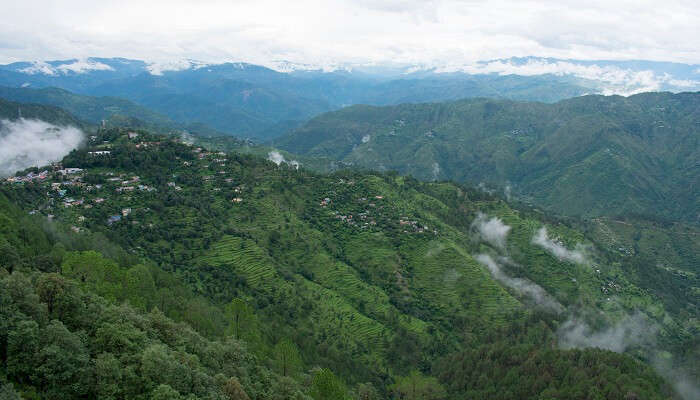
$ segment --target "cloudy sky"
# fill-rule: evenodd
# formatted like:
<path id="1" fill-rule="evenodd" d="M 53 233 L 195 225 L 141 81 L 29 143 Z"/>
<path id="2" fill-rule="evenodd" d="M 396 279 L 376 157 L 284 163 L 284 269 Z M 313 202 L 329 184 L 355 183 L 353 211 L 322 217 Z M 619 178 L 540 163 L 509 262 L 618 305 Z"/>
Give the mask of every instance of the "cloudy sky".
<path id="1" fill-rule="evenodd" d="M 467 0 L 278 0 L 181 1 L 173 0 L 70 1 L 0 0 L 0 63 L 22 60 L 81 58 L 91 56 L 118 56 L 156 61 L 190 58 L 211 62 L 226 61 L 268 62 L 278 60 L 317 64 L 330 62 L 456 64 L 498 58 L 529 55 L 581 59 L 640 59 L 700 63 L 700 8 L 696 0 L 591 0 L 581 1 L 567 0 L 545 1 L 510 0 L 477 1 Z"/>

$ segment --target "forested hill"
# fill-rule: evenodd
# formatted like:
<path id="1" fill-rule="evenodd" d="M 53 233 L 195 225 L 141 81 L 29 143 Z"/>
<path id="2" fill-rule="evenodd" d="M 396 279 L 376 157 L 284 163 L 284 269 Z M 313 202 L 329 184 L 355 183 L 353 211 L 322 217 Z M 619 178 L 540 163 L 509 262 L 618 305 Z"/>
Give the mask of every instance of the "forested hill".
<path id="1" fill-rule="evenodd" d="M 35 104 L 19 103 L 0 98 L 0 119 L 14 120 L 21 117 L 31 119 L 38 119 L 58 125 L 69 125 L 83 127 L 87 125 L 68 112 L 60 108 L 54 106 Z"/>
<path id="2" fill-rule="evenodd" d="M 547 217 L 535 211 L 513 208 L 501 199 L 451 183 L 427 183 L 394 174 L 344 172 L 322 175 L 253 156 L 214 152 L 144 131 L 111 129 L 98 131 L 85 148 L 73 152 L 59 165 L 20 173 L 0 184 L 0 353 L 3 396 L 36 398 L 367 399 L 509 399 L 540 398 L 577 399 L 678 399 L 670 385 L 648 366 L 655 359 L 666 365 L 657 371 L 670 378 L 672 367 L 685 366 L 690 377 L 697 377 L 697 275 L 681 269 L 668 270 L 641 261 L 634 249 L 621 247 L 626 235 L 600 222 L 600 232 Z M 671 275 L 672 297 L 656 295 L 657 280 Z"/>
<path id="3" fill-rule="evenodd" d="M 25 87 L 8 87 L 0 86 L 0 98 L 17 102 L 39 104 L 58 107 L 71 113 L 81 120 L 97 125 L 104 123 L 108 126 L 119 126 L 138 127 L 163 131 L 187 131 L 204 136 L 222 136 L 225 135 L 203 124 L 195 123 L 188 124 L 176 122 L 164 115 L 124 99 L 106 96 L 92 96 L 76 94 L 63 89 L 52 87 L 37 89 Z"/>
<path id="4" fill-rule="evenodd" d="M 355 106 L 316 117 L 294 132 L 275 141 L 275 145 L 288 151 L 309 156 L 322 156 L 377 170 L 396 170 L 428 181 L 449 179 L 506 191 L 520 198 L 561 214 L 587 216 L 647 215 L 700 224 L 700 166 L 697 161 L 700 157 L 700 93 L 645 93 L 628 97 L 583 96 L 550 104 L 481 99 L 431 104 L 407 104 L 389 107 Z"/>

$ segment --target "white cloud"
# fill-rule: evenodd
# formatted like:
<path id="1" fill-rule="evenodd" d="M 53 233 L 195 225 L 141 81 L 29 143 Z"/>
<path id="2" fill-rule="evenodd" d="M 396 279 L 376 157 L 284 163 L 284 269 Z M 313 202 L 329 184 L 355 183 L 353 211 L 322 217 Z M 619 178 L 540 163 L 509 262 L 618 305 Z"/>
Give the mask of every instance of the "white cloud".
<path id="1" fill-rule="evenodd" d="M 559 343 L 562 348 L 578 348 L 593 347 L 610 350 L 616 352 L 623 352 L 629 347 L 638 345 L 649 344 L 653 341 L 658 330 L 658 326 L 651 322 L 642 313 L 638 313 L 631 316 L 627 316 L 613 325 L 604 329 L 596 331 L 583 321 L 575 318 L 570 318 L 558 328 Z"/>
<path id="2" fill-rule="evenodd" d="M 284 156 L 280 153 L 277 151 L 270 151 L 268 154 L 268 160 L 272 161 L 273 162 L 278 166 L 284 163 L 288 164 L 295 168 L 295 169 L 299 169 L 301 165 L 298 161 L 294 160 L 286 160 Z"/>
<path id="3" fill-rule="evenodd" d="M 73 62 L 65 64 L 58 65 L 55 69 L 65 74 L 71 72 L 78 74 L 84 73 L 89 71 L 104 70 L 114 70 L 111 66 L 92 60 L 86 59 L 84 60 L 77 60 Z"/>
<path id="4" fill-rule="evenodd" d="M 75 60 L 70 62 L 57 65 L 51 65 L 44 61 L 35 61 L 28 67 L 22 68 L 17 71 L 32 75 L 37 74 L 52 75 L 74 73 L 79 74 L 96 70 L 113 70 L 113 68 L 103 63 L 88 59 L 84 59 L 82 60 Z"/>
<path id="5" fill-rule="evenodd" d="M 156 75 L 161 75 L 165 72 L 170 71 L 180 71 L 190 69 L 199 69 L 207 66 L 211 64 L 203 62 L 186 59 L 179 60 L 175 60 L 156 62 L 152 62 L 148 64 L 146 68 L 151 74 Z"/>
<path id="6" fill-rule="evenodd" d="M 34 166 L 42 166 L 54 161 L 60 160 L 72 150 L 78 147 L 83 140 L 84 134 L 80 129 L 73 127 L 61 127 L 42 121 L 21 119 L 16 121 L 0 120 L 0 176 L 10 175 L 18 171 Z"/>
<path id="7" fill-rule="evenodd" d="M 320 65 L 353 62 L 383 62 L 442 65 L 452 62 L 462 66 L 478 60 L 534 55 L 567 59 L 647 59 L 699 63 L 700 48 L 692 38 L 700 37 L 700 10 L 694 0 L 667 0 L 662 7 L 650 0 L 589 1 L 584 4 L 577 1 L 496 0 L 487 2 L 451 0 L 379 0 L 375 1 L 303 0 L 292 2 L 277 0 L 204 1 L 154 0 L 145 3 L 137 0 L 108 1 L 68 0 L 58 3 L 39 0 L 28 0 L 20 2 L 4 1 L 0 6 L 3 22 L 0 28 L 0 61 L 121 56 L 156 61 L 192 58 L 213 62 L 242 60 L 258 64 L 281 60 Z"/>
<path id="8" fill-rule="evenodd" d="M 560 312 L 564 310 L 563 306 L 553 298 L 541 287 L 535 283 L 522 278 L 514 278 L 509 276 L 502 270 L 500 266 L 490 255 L 484 254 L 480 254 L 475 257 L 478 262 L 487 267 L 493 278 L 505 285 L 513 289 L 517 292 L 530 298 L 538 305 L 554 312 Z"/>
<path id="9" fill-rule="evenodd" d="M 500 218 L 495 217 L 488 219 L 488 217 L 482 213 L 479 213 L 473 222 L 471 227 L 475 227 L 483 240 L 501 249 L 505 248 L 507 234 L 512 228 L 504 223 Z"/>
<path id="10" fill-rule="evenodd" d="M 586 258 L 579 246 L 574 250 L 568 250 L 561 241 L 549 239 L 546 227 L 541 227 L 532 238 L 532 243 L 541 247 L 559 259 L 565 261 L 582 264 L 587 262 Z"/>
<path id="11" fill-rule="evenodd" d="M 700 81 L 686 80 L 678 80 L 667 74 L 659 75 L 650 70 L 639 70 L 625 69 L 615 66 L 600 66 L 596 64 L 588 65 L 567 61 L 553 61 L 542 59 L 531 59 L 524 63 L 515 63 L 509 60 L 497 60 L 489 62 L 484 62 L 466 66 L 456 66 L 439 68 L 436 72 L 448 72 L 461 71 L 473 74 L 484 74 L 495 73 L 501 75 L 517 75 L 530 76 L 548 74 L 560 76 L 570 75 L 579 78 L 600 82 L 602 93 L 607 95 L 614 94 L 629 95 L 649 91 L 657 91 L 668 85 L 685 88 L 700 87 Z"/>
<path id="12" fill-rule="evenodd" d="M 28 67 L 23 68 L 18 70 L 20 72 L 32 75 L 37 74 L 56 75 L 56 71 L 52 66 L 45 62 L 41 61 L 35 61 Z"/>
<path id="13" fill-rule="evenodd" d="M 281 165 L 285 160 L 284 156 L 280 153 L 277 151 L 272 151 L 268 153 L 268 159 L 278 165 Z"/>

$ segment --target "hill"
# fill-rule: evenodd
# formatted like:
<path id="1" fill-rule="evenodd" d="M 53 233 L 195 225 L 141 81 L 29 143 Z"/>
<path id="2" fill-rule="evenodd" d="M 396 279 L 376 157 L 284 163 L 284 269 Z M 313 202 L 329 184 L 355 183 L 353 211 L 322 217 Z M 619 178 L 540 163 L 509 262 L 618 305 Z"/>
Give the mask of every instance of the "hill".
<path id="1" fill-rule="evenodd" d="M 188 124 L 178 123 L 163 115 L 124 99 L 106 96 L 98 97 L 76 94 L 63 89 L 51 87 L 41 89 L 4 87 L 0 86 L 0 97 L 8 100 L 25 103 L 43 104 L 58 107 L 69 112 L 84 121 L 97 125 L 103 122 L 111 126 L 122 126 L 139 127 L 163 131 L 171 130 L 182 131 L 189 131 L 202 135 L 209 135 L 220 136 L 224 134 L 201 124 Z"/>
<path id="2" fill-rule="evenodd" d="M 81 95 L 98 96 L 97 106 L 71 108 L 77 102 L 74 98 L 59 104 L 76 113 L 102 113 L 104 101 L 128 114 L 139 114 L 139 119 L 148 120 L 157 116 L 112 98 L 126 99 L 163 115 L 180 124 L 205 124 L 219 131 L 243 138 L 269 139 L 280 135 L 316 115 L 348 105 L 362 103 L 383 105 L 404 102 L 438 101 L 480 96 L 490 96 L 526 100 L 553 101 L 590 92 L 571 78 L 552 76 L 526 76 L 478 75 L 396 71 L 387 75 L 366 70 L 355 72 L 344 70 L 326 72 L 319 70 L 281 72 L 262 66 L 244 63 L 207 64 L 188 61 L 178 66 L 161 66 L 136 60 L 92 58 L 85 60 L 69 60 L 34 63 L 23 62 L 0 66 L 0 85 L 13 88 L 37 88 L 58 87 Z"/>
<path id="3" fill-rule="evenodd" d="M 21 117 L 31 119 L 38 119 L 50 123 L 58 125 L 70 125 L 80 127 L 85 127 L 86 123 L 78 119 L 70 113 L 59 107 L 36 104 L 30 104 L 11 101 L 0 98 L 0 119 L 15 120 Z"/>
<path id="4" fill-rule="evenodd" d="M 282 388 L 261 380 L 268 372 L 293 378 L 288 386 L 316 399 L 342 399 L 350 388 L 357 399 L 411 395 L 456 399 L 465 397 L 511 399 L 551 396 L 559 398 L 674 398 L 672 390 L 644 362 L 661 357 L 671 364 L 693 367 L 697 349 L 697 275 L 678 278 L 684 282 L 676 300 L 661 298 L 648 289 L 656 275 L 635 275 L 636 254 L 614 251 L 624 234 L 614 232 L 599 242 L 574 225 L 525 208 L 515 208 L 499 198 L 455 184 L 422 182 L 393 174 L 345 171 L 323 176 L 285 162 L 276 163 L 251 155 L 219 153 L 144 131 L 109 129 L 97 132 L 95 140 L 63 159 L 61 172 L 48 169 L 43 179 L 33 176 L 7 179 L 0 190 L 10 201 L 3 239 L 20 252 L 2 261 L 9 282 L 26 273 L 40 283 L 43 269 L 54 272 L 60 264 L 61 277 L 106 300 L 86 300 L 85 306 L 129 303 L 131 307 L 188 323 L 209 341 L 241 340 L 257 358 L 256 373 L 231 369 L 208 359 L 202 374 L 232 376 L 255 398 L 279 398 Z M 56 314 L 70 333 L 85 330 L 90 348 L 77 352 L 88 365 L 101 351 L 119 355 L 121 345 L 130 350 L 111 364 L 151 380 L 135 386 L 144 393 L 171 389 L 185 395 L 206 396 L 197 386 L 179 384 L 168 360 L 205 364 L 203 338 L 190 350 L 188 341 L 172 349 L 157 344 L 158 330 L 109 336 L 94 320 L 71 322 L 72 314 Z M 14 383 L 46 394 L 45 374 L 63 372 L 65 364 L 56 363 L 29 377 L 19 369 L 5 371 Z M 46 324 L 44 314 L 27 314 L 17 321 L 33 320 L 42 334 L 60 329 Z M 43 229 L 54 232 L 45 240 L 20 228 Z M 36 349 L 39 358 L 51 344 L 49 335 Z M 298 357 L 289 371 L 283 359 L 297 351 Z M 130 382 L 102 374 L 99 383 Z M 142 268 L 131 272 L 138 263 L 148 266 L 154 286 Z M 38 261 L 68 245 L 66 254 Z M 39 296 L 33 307 L 46 307 L 46 297 Z M 82 394 L 92 394 L 97 387 L 88 383 Z M 18 297 L 12 304 L 21 309 L 26 303 Z M 544 362 L 548 364 L 547 374 L 538 374 Z M 145 371 L 173 371 L 160 374 L 139 374 Z M 102 256 L 74 251 L 97 250 Z M 53 387 L 66 389 L 65 380 Z"/>
<path id="5" fill-rule="evenodd" d="M 592 216 L 642 215 L 667 218 L 696 224 L 700 222 L 698 192 L 700 172 L 697 165 L 700 122 L 700 93 L 646 93 L 627 97 L 583 96 L 551 104 L 481 99 L 431 104 L 406 104 L 389 107 L 355 106 L 316 117 L 295 131 L 275 141 L 276 146 L 291 152 L 307 156 L 326 157 L 360 167 L 382 170 L 394 170 L 426 180 L 449 179 L 509 192 L 523 200 L 565 215 Z"/>

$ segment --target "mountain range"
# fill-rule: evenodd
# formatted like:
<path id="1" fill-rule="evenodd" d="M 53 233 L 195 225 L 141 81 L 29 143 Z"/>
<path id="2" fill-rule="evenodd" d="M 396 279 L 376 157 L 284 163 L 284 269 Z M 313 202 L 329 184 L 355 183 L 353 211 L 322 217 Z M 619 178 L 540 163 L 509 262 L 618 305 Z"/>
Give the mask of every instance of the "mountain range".
<path id="1" fill-rule="evenodd" d="M 644 61 L 630 62 L 560 60 L 529 57 L 483 62 L 468 66 L 374 66 L 370 65 L 312 66 L 281 62 L 269 66 L 279 70 L 246 63 L 213 64 L 188 60 L 176 63 L 155 63 L 119 58 L 95 58 L 41 62 L 19 62 L 0 66 L 0 85 L 15 88 L 36 88 L 57 87 L 80 95 L 118 97 L 155 111 L 184 126 L 195 124 L 236 136 L 266 139 L 281 135 L 312 116 L 353 104 L 389 105 L 393 104 L 453 100 L 471 97 L 489 97 L 550 102 L 590 93 L 631 93 L 647 90 L 695 90 L 699 88 L 698 66 Z"/>
<path id="2" fill-rule="evenodd" d="M 561 214 L 589 217 L 639 214 L 698 224 L 700 220 L 699 167 L 700 93 L 645 93 L 628 97 L 589 95 L 560 101 L 552 104 L 488 99 L 476 99 L 430 104 L 406 104 L 384 107 L 358 105 L 318 116 L 293 132 L 275 140 L 275 145 L 290 152 L 306 156 L 323 157 L 359 167 L 382 170 L 394 170 L 426 180 L 452 180 L 504 191 L 526 201 Z"/>
<path id="3" fill-rule="evenodd" d="M 172 64 L 95 58 L 0 65 L 0 336 L 0 398 L 66 398 L 373 400 L 384 399 L 695 399 L 698 395 L 700 236 L 699 93 L 681 91 L 696 88 L 696 66 L 648 62 L 603 62 L 526 58 L 487 61 L 468 66 L 312 66 L 281 62 L 266 67 L 240 63 L 212 64 L 190 61 Z M 651 88 L 676 91 L 621 95 Z"/>

